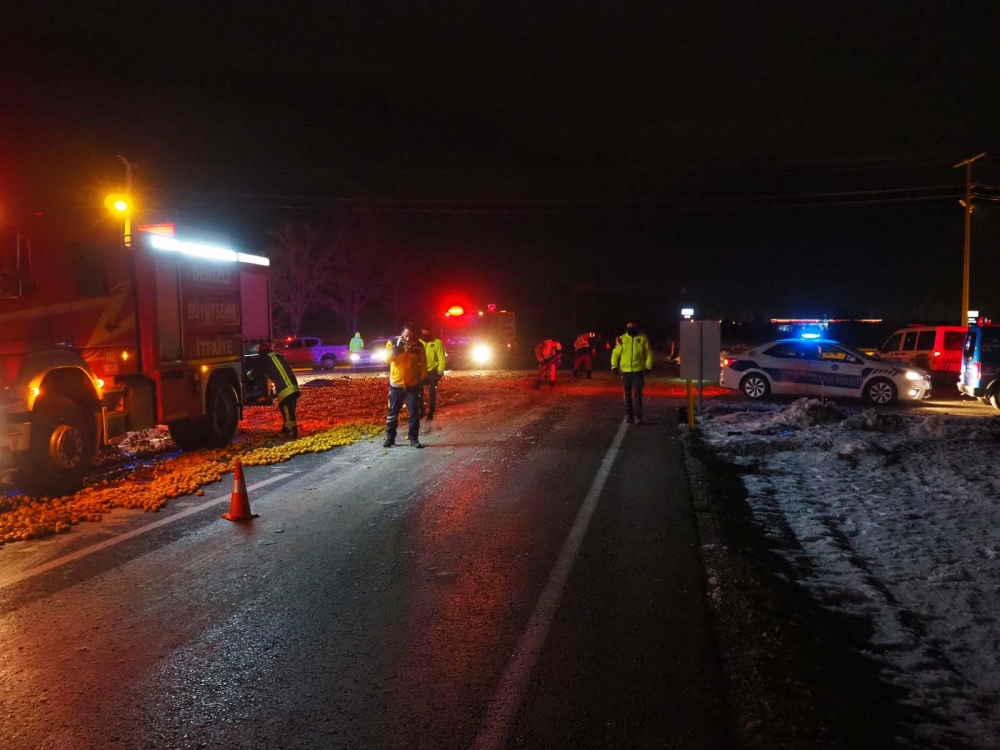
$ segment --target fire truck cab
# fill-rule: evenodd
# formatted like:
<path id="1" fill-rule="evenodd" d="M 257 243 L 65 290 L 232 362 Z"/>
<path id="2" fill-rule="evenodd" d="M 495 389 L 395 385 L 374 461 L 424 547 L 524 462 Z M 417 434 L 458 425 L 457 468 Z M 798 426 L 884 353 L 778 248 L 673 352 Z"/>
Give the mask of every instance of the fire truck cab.
<path id="1" fill-rule="evenodd" d="M 517 352 L 516 329 L 516 317 L 513 311 L 497 310 L 495 303 L 480 310 L 467 310 L 464 306 L 455 304 L 449 307 L 444 315 L 441 327 L 441 335 L 450 368 L 467 368 L 486 369 L 507 366 Z"/>
<path id="2" fill-rule="evenodd" d="M 224 445 L 233 440 L 245 402 L 266 401 L 266 387 L 248 381 L 245 352 L 253 342 L 270 338 L 268 259 L 234 251 L 224 237 L 177 229 L 173 224 L 140 225 L 126 246 L 120 225 L 81 228 L 71 221 L 38 214 L 17 228 L 0 231 L 0 471 L 18 470 L 20 484 L 31 491 L 62 495 L 78 487 L 100 447 L 119 441 L 128 432 L 165 424 L 181 449 Z"/>

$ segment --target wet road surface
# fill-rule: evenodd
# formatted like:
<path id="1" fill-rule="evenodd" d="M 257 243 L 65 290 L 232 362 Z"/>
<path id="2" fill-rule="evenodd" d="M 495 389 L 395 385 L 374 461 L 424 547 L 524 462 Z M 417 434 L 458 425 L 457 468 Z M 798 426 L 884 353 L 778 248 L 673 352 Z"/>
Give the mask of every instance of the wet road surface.
<path id="1" fill-rule="evenodd" d="M 150 516 L 125 516 L 111 525 L 0 550 L 0 748 L 178 747 L 523 748 L 715 748 L 727 746 L 721 679 L 702 599 L 702 575 L 676 427 L 676 399 L 650 397 L 646 425 L 625 426 L 611 380 L 550 391 L 516 391 L 486 403 L 462 404 L 442 411 L 423 436 L 424 451 L 366 443 L 246 472 L 256 521 L 241 526 L 221 521 L 228 489 L 216 485 L 203 497 L 172 503 L 149 531 Z"/>

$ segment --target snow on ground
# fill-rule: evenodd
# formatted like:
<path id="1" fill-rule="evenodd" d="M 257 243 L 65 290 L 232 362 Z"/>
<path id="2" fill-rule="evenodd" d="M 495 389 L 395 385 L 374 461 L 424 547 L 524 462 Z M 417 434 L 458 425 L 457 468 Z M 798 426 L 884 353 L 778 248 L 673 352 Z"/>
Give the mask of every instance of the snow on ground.
<path id="1" fill-rule="evenodd" d="M 995 748 L 1000 744 L 1000 418 L 921 417 L 870 410 L 848 414 L 832 404 L 803 398 L 787 406 L 716 404 L 708 407 L 699 431 L 704 441 L 727 459 L 746 468 L 743 478 L 752 510 L 767 534 L 778 537 L 790 530 L 802 549 L 781 552 L 796 566 L 802 584 L 822 604 L 869 619 L 875 626 L 869 654 L 884 666 L 885 679 L 907 690 L 915 707 L 928 710 L 942 722 L 927 721 L 915 730 L 922 743 Z"/>

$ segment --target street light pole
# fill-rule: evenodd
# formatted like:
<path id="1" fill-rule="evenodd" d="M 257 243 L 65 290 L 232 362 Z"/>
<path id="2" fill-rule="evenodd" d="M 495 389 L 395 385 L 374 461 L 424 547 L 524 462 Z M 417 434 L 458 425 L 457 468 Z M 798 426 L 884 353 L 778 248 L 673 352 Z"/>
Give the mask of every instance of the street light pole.
<path id="1" fill-rule="evenodd" d="M 971 222 L 973 207 L 972 163 L 985 156 L 987 152 L 983 152 L 975 156 L 956 164 L 954 168 L 966 166 L 966 188 L 965 199 L 960 202 L 965 209 L 964 257 L 963 276 L 962 310 L 960 324 L 964 326 L 968 324 L 970 277 L 970 256 Z"/>
<path id="2" fill-rule="evenodd" d="M 132 172 L 133 168 L 138 169 L 138 166 L 119 154 L 118 157 L 125 165 L 126 171 L 126 194 L 128 197 L 129 207 L 124 216 L 124 229 L 123 234 L 124 244 L 127 248 L 131 246 L 131 212 L 133 203 L 132 192 Z"/>

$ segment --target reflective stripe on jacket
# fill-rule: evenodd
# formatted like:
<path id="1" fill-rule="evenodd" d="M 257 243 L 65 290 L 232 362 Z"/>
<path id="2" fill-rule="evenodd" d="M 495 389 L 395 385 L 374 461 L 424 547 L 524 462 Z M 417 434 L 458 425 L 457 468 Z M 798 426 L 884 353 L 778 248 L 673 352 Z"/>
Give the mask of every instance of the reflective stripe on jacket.
<path id="1" fill-rule="evenodd" d="M 281 354 L 269 351 L 265 356 L 263 362 L 266 375 L 275 385 L 277 389 L 277 399 L 279 403 L 289 397 L 300 393 L 296 377 L 288 363 Z"/>
<path id="2" fill-rule="evenodd" d="M 390 385 L 394 387 L 411 388 L 420 384 L 427 374 L 427 360 L 424 345 L 419 341 L 414 341 L 405 346 L 405 350 L 397 351 L 396 345 L 400 339 L 396 339 L 386 342 L 387 355 L 386 360 L 390 365 Z"/>
<path id="3" fill-rule="evenodd" d="M 592 349 L 592 340 L 596 337 L 596 333 L 590 332 L 581 334 L 576 339 L 574 345 L 575 350 L 588 349 Z"/>
<path id="4" fill-rule="evenodd" d="M 639 372 L 652 369 L 653 355 L 651 347 L 645 334 L 640 333 L 633 336 L 626 333 L 619 338 L 612 353 L 611 368 L 620 368 L 622 372 Z"/>
<path id="5" fill-rule="evenodd" d="M 425 346 L 426 366 L 428 372 L 436 372 L 443 374 L 446 368 L 446 358 L 442 340 L 438 338 L 427 341 L 420 340 Z"/>

